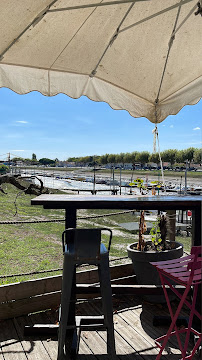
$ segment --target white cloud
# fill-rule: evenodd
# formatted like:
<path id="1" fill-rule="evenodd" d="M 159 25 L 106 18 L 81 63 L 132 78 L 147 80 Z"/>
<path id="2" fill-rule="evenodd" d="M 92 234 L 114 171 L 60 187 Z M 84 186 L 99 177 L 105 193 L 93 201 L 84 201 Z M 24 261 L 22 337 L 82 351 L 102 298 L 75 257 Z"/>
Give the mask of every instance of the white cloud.
<path id="1" fill-rule="evenodd" d="M 173 128 L 174 126 L 175 125 L 170 125 L 170 128 Z"/>
<path id="2" fill-rule="evenodd" d="M 195 127 L 197 128 L 193 128 L 193 130 L 200 130 L 200 127 Z"/>
<path id="3" fill-rule="evenodd" d="M 16 123 L 27 124 L 29 122 L 25 121 L 21 120 L 22 121 L 18 120 L 20 121 L 16 121 Z"/>
<path id="4" fill-rule="evenodd" d="M 26 150 L 19 150 L 18 150 L 15 149 L 10 151 L 14 152 L 24 152 Z"/>

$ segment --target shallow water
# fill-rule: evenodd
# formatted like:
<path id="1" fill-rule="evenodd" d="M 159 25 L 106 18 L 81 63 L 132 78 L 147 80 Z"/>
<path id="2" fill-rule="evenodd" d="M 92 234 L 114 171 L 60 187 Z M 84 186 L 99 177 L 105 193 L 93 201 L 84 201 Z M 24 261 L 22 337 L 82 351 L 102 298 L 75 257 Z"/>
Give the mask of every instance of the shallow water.
<path id="1" fill-rule="evenodd" d="M 113 189 L 117 190 L 120 195 L 119 177 L 115 176 L 115 186 L 112 182 L 112 178 L 108 175 L 104 174 L 101 176 L 96 174 L 96 181 L 102 182 L 103 181 L 108 181 L 108 185 L 101 183 L 96 183 L 94 187 L 92 174 L 83 173 L 75 171 L 69 172 L 66 173 L 58 170 L 57 173 L 49 170 L 44 171 L 39 173 L 32 170 L 26 170 L 26 173 L 22 174 L 22 176 L 35 175 L 43 181 L 44 186 L 53 189 L 68 191 L 72 192 L 72 193 L 80 191 L 84 194 L 88 194 L 95 189 L 100 194 L 109 195 Z M 122 195 L 131 194 L 135 196 L 140 196 L 140 190 L 137 188 L 132 188 L 122 185 L 131 182 L 130 176 L 124 175 L 124 179 L 122 176 L 122 182 L 121 193 Z M 181 178 L 174 178 L 172 179 L 168 178 L 164 180 L 167 185 L 173 185 L 180 190 L 180 185 L 183 190 L 184 183 Z M 201 184 L 200 179 L 188 179 L 187 185 L 193 187 Z M 158 195 L 176 195 L 177 191 L 173 192 L 170 191 L 165 193 L 160 190 L 158 194 L 158 190 L 156 193 Z M 142 177 L 145 183 L 154 180 L 156 180 L 156 178 L 153 179 L 151 174 L 151 176 Z M 145 195 L 152 195 L 151 189 L 146 191 L 148 192 L 144 191 Z M 80 179 L 85 178 L 87 181 L 75 180 L 75 176 Z M 37 184 L 40 182 L 36 179 L 32 180 Z M 111 180 L 111 184 L 109 184 Z"/>
<path id="2" fill-rule="evenodd" d="M 48 188 L 56 189 L 61 190 L 68 190 L 73 191 L 82 190 L 82 193 L 90 193 L 88 192 L 94 190 L 94 185 L 92 182 L 84 181 L 79 181 L 70 179 L 64 180 L 66 179 L 56 179 L 52 177 L 38 176 L 43 182 L 44 186 Z M 113 185 L 97 184 L 95 184 L 95 190 L 104 190 L 100 193 L 103 194 L 110 194 L 109 190 L 113 190 Z M 34 183 L 39 184 L 39 182 L 36 178 Z M 119 189 L 119 187 L 115 185 L 114 189 Z M 126 193 L 124 189 L 122 187 L 122 193 Z M 127 192 L 129 192 L 129 189 L 127 189 Z M 86 192 L 83 190 L 87 190 Z"/>
<path id="3" fill-rule="evenodd" d="M 72 193 L 79 191 L 82 191 L 82 194 L 89 194 L 94 188 L 94 184 L 91 182 L 85 181 L 81 181 L 70 179 L 57 179 L 53 177 L 39 176 L 36 177 L 40 178 L 43 182 L 44 186 L 51 189 L 55 189 L 68 191 L 72 191 Z M 100 195 L 110 195 L 112 190 L 115 189 L 119 192 L 117 193 L 120 194 L 120 187 L 116 185 L 113 188 L 113 185 L 97 184 L 96 182 L 95 186 L 95 190 L 97 190 Z M 130 187 L 121 186 L 121 194 L 124 195 L 129 195 L 139 196 L 141 195 L 139 189 L 135 188 L 131 189 Z M 168 193 L 162 192 L 160 189 L 159 194 L 160 195 L 170 195 L 175 194 L 170 192 Z M 152 190 L 147 190 L 149 191 L 144 191 L 145 195 L 149 195 L 148 196 L 152 195 Z M 35 184 L 39 185 L 40 184 L 38 180 L 34 179 Z M 158 191 L 156 191 L 156 195 L 158 195 Z"/>

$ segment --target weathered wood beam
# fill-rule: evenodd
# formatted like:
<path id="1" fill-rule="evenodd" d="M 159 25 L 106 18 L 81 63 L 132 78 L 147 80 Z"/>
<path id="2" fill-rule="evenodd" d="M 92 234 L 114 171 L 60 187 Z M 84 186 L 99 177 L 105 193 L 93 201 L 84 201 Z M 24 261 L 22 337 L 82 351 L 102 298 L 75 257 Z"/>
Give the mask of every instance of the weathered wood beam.
<path id="1" fill-rule="evenodd" d="M 61 291 L 56 292 L 43 294 L 19 300 L 2 303 L 0 307 L 0 319 L 7 319 L 43 310 L 52 309 L 59 307 L 61 295 Z M 112 293 L 115 295 L 132 295 L 136 296 L 149 295 L 162 295 L 163 293 L 161 286 L 147 285 L 112 285 Z M 77 286 L 77 299 L 88 299 L 100 296 L 100 288 L 98 285 L 94 286 L 81 284 Z M 178 290 L 180 290 L 181 286 L 178 286 Z"/>
<path id="2" fill-rule="evenodd" d="M 62 275 L 58 275 L 45 278 L 38 279 L 26 281 L 21 283 L 17 283 L 0 286 L 0 303 L 3 302 L 22 299 L 37 295 L 59 291 L 61 290 L 62 282 Z M 117 281 L 115 282 L 120 283 L 122 277 L 134 276 L 134 272 L 132 264 L 128 264 L 124 265 L 117 265 L 110 268 L 111 277 L 112 281 Z M 81 271 L 76 274 L 76 284 L 82 283 L 93 284 L 99 282 L 98 273 L 97 269 L 93 269 L 89 270 Z M 131 280 L 124 280 L 129 282 Z"/>

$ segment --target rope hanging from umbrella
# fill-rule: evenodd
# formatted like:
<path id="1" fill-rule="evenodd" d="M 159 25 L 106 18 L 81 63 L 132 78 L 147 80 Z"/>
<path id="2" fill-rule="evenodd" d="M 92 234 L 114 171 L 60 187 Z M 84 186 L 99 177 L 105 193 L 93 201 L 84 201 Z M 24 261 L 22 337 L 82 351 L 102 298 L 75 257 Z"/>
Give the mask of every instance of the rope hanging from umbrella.
<path id="1" fill-rule="evenodd" d="M 156 153 L 156 139 L 158 143 L 158 152 L 160 164 L 161 169 L 162 179 L 163 185 L 165 185 L 164 174 L 163 169 L 163 165 L 160 152 L 160 147 L 159 140 L 158 131 L 157 124 L 155 124 L 155 128 L 152 131 L 153 135 L 154 133 L 153 148 L 153 153 Z"/>
<path id="2" fill-rule="evenodd" d="M 160 152 L 160 148 L 158 130 L 157 126 L 158 120 L 158 106 L 159 98 L 163 82 L 165 75 L 167 65 L 172 45 L 175 38 L 175 36 L 177 32 L 183 25 L 193 13 L 196 9 L 197 5 L 198 7 L 198 11 L 194 13 L 196 16 L 199 12 L 202 16 L 202 8 L 200 2 L 197 3 L 191 10 L 181 23 L 177 26 L 180 13 L 183 2 L 183 0 L 181 0 L 181 4 L 179 5 L 174 25 L 173 30 L 171 34 L 170 40 L 168 45 L 168 49 L 166 57 L 162 74 L 156 99 L 155 100 L 155 114 L 156 120 L 155 127 L 152 132 L 154 134 L 153 145 L 153 152 L 156 153 L 156 141 L 158 141 L 158 151 L 160 164 L 161 168 L 162 180 L 163 184 L 165 183 L 164 181 L 164 177 L 163 166 Z"/>

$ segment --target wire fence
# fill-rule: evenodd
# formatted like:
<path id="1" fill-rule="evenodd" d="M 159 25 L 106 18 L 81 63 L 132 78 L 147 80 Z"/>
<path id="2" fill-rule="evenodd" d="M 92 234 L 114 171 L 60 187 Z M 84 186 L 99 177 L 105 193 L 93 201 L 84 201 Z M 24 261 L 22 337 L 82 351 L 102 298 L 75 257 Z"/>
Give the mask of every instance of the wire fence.
<path id="1" fill-rule="evenodd" d="M 6 279 L 16 277 L 28 276 L 42 274 L 47 273 L 51 273 L 61 271 L 64 269 L 60 267 L 53 269 L 36 271 L 32 271 L 24 273 L 10 274 L 4 275 L 0 275 L 0 279 Z M 50 223 L 65 222 L 65 219 L 52 219 L 50 220 L 35 220 L 15 221 L 0 221 L 0 225 L 11 225 L 24 224 L 45 223 Z M 110 213 L 99 215 L 95 215 L 79 217 L 76 219 L 81 220 L 91 219 L 102 218 L 108 216 L 120 215 L 122 214 L 131 213 L 135 211 L 136 210 L 125 210 L 127 211 L 123 211 Z M 126 255 L 125 257 L 121 257 L 114 259 L 110 259 L 110 263 L 116 261 L 124 260 L 128 258 Z M 80 268 L 84 267 L 88 264 L 82 264 L 81 266 L 80 264 Z"/>
<path id="2" fill-rule="evenodd" d="M 54 223 L 65 222 L 65 218 L 63 219 L 55 218 L 57 219 L 45 220 L 27 220 L 17 221 L 19 220 L 13 221 L 0 221 L 0 225 L 10 225 L 25 224 L 46 223 Z M 24 273 L 10 274 L 4 275 L 0 275 L 0 279 L 6 279 L 16 277 L 29 276 L 47 273 L 52 273 L 60 271 L 64 269 L 61 267 L 58 268 L 45 270 L 36 271 L 32 271 Z M 78 220 L 84 220 L 108 217 L 112 216 L 125 214 L 129 213 L 133 213 L 137 210 L 133 209 L 135 210 L 128 210 L 116 212 L 108 213 L 100 215 L 94 215 L 77 217 Z M 111 263 L 115 261 L 125 260 L 129 257 L 125 256 L 123 257 L 118 257 L 114 259 L 110 259 L 110 263 Z M 87 264 L 84 264 L 80 266 L 81 268 L 87 266 Z M 170 217 L 177 216 L 175 215 L 171 215 Z"/>
<path id="3" fill-rule="evenodd" d="M 0 225 L 6 225 L 10 224 L 12 225 L 19 224 L 23 224 L 40 223 L 44 223 L 59 222 L 63 222 L 66 220 L 64 219 L 53 219 L 49 220 L 32 220 L 14 221 L 0 221 Z M 132 213 L 136 210 L 127 210 L 125 211 L 117 212 L 113 213 L 109 213 L 100 215 L 91 215 L 89 216 L 77 217 L 78 220 L 83 220 L 92 219 L 101 218 L 109 216 L 119 215 L 128 213 Z"/>
<path id="4" fill-rule="evenodd" d="M 32 271 L 24 273 L 13 274 L 1 275 L 0 274 L 0 279 L 4 279 L 8 278 L 17 277 L 26 276 L 35 275 L 47 273 L 51 273 L 61 271 L 64 269 L 61 267 L 58 268 L 46 270 L 34 271 Z M 110 259 L 109 262 L 111 263 L 117 261 L 128 259 L 128 258 L 126 255 L 125 257 L 121 257 L 114 259 Z M 89 264 L 83 264 L 78 267 L 81 268 L 85 267 Z"/>

